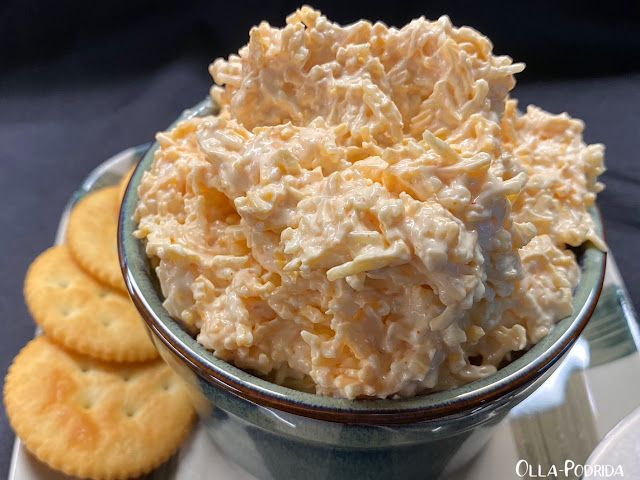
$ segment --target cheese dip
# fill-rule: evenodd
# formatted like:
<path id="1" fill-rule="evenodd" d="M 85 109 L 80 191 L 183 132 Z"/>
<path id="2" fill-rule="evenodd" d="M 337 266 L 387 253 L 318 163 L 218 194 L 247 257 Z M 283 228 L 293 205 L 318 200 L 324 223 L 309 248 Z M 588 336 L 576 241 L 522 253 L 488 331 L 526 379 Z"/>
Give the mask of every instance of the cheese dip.
<path id="1" fill-rule="evenodd" d="M 159 146 L 153 165 L 140 182 L 136 237 L 144 240 L 162 288 L 165 308 L 218 357 L 281 384 L 306 386 L 321 395 L 349 398 L 404 397 L 455 387 L 491 374 L 518 352 L 541 340 L 558 320 L 572 314 L 572 294 L 580 273 L 571 247 L 589 241 L 604 249 L 588 211 L 602 187 L 597 178 L 603 171 L 603 145 L 586 145 L 582 139 L 583 123 L 564 114 L 553 115 L 531 106 L 522 114 L 509 93 L 524 65 L 493 54 L 490 40 L 468 27 L 454 28 L 447 16 L 434 21 L 418 19 L 399 29 L 365 21 L 341 27 L 307 6 L 289 16 L 282 30 L 263 23 L 251 29 L 249 43 L 227 59 L 218 59 L 209 67 L 215 83 L 210 95 L 220 108 L 219 115 L 190 119 L 157 136 Z"/>

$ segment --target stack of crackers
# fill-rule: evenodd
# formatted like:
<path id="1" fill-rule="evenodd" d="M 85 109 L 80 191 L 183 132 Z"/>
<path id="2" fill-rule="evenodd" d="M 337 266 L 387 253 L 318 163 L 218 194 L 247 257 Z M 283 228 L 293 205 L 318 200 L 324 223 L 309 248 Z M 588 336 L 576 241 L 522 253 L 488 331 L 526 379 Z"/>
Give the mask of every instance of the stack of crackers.
<path id="1" fill-rule="evenodd" d="M 136 477 L 149 472 L 170 458 L 190 431 L 194 417 L 186 386 L 160 359 L 133 304 L 128 296 L 119 267 L 117 252 L 117 216 L 126 180 L 126 176 L 121 185 L 102 189 L 89 194 L 77 204 L 71 215 L 67 232 L 67 244 L 53 247 L 42 253 L 31 265 L 26 276 L 24 288 L 25 300 L 34 320 L 45 332 L 27 344 L 14 360 L 5 379 L 4 402 L 10 423 L 28 450 L 52 468 L 77 477 L 97 479 L 120 479 Z"/>

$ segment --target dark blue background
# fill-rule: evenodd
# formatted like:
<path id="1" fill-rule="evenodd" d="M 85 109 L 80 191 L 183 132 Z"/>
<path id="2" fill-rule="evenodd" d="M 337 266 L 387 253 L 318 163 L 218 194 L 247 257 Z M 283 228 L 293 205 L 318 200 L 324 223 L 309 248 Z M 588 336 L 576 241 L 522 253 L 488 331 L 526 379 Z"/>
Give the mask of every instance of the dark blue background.
<path id="1" fill-rule="evenodd" d="M 121 149 L 151 140 L 156 131 L 167 126 L 181 110 L 206 96 L 210 83 L 206 65 L 217 56 L 226 56 L 246 43 L 248 28 L 264 18 L 279 26 L 297 4 L 292 2 L 148 2 L 118 0 L 110 2 L 63 1 L 51 2 L 32 0 L 0 4 L 0 289 L 0 320 L 2 324 L 0 347 L 0 369 L 4 373 L 16 352 L 32 336 L 34 327 L 22 300 L 22 283 L 27 266 L 36 255 L 52 243 L 59 216 L 69 196 L 92 168 Z M 640 17 L 636 2 L 608 2 L 591 8 L 586 2 L 472 2 L 393 2 L 314 2 L 332 19 L 347 23 L 363 17 L 397 25 L 423 14 L 431 19 L 448 12 L 455 24 L 470 24 L 493 39 L 496 52 L 529 64 L 514 93 L 523 107 L 532 102 L 552 112 L 566 111 L 586 121 L 586 141 L 606 143 L 607 172 L 603 179 L 607 187 L 598 200 L 604 216 L 608 239 L 636 306 L 640 305 L 640 109 Z M 3 415 L 0 424 L 0 475 L 7 471 L 13 436 Z"/>

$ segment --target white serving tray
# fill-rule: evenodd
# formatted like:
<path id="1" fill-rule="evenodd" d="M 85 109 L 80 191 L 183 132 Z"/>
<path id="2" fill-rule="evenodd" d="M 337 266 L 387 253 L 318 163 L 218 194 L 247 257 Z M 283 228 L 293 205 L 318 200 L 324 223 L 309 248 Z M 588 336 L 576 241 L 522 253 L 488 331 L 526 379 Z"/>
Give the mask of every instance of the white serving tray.
<path id="1" fill-rule="evenodd" d="M 636 317 L 612 255 L 609 252 L 604 291 L 596 311 L 587 328 L 565 360 L 542 387 L 518 407 L 500 424 L 486 447 L 460 471 L 443 473 L 442 478 L 454 480 L 475 480 L 525 478 L 536 478 L 538 471 L 548 472 L 551 465 L 562 466 L 567 458 L 578 464 L 584 463 L 604 435 L 640 404 L 640 384 L 637 380 L 640 369 L 640 333 Z M 166 464 L 145 478 L 151 479 L 192 480 L 208 479 L 249 480 L 256 478 L 226 458 L 208 437 L 199 423 L 193 433 L 174 457 Z M 114 183 L 141 157 L 147 146 L 140 146 L 125 150 L 98 166 L 73 195 L 62 214 L 55 242 L 64 243 L 69 212 L 77 200 L 89 191 Z M 17 438 L 13 450 L 9 480 L 69 480 L 66 476 L 51 470 L 29 454 Z M 522 478 L 516 474 L 516 465 L 523 460 L 535 468 Z M 569 474 L 559 478 L 578 478 Z"/>

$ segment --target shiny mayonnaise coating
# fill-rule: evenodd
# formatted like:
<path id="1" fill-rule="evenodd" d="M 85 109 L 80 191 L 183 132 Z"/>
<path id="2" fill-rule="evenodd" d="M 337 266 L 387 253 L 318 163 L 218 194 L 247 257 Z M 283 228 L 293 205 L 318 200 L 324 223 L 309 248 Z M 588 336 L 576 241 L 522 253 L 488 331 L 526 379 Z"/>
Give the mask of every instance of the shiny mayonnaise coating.
<path id="1" fill-rule="evenodd" d="M 532 106 L 522 115 L 508 95 L 515 83 L 513 75 L 525 67 L 504 56 L 494 56 L 489 40 L 471 28 L 454 28 L 446 16 L 434 22 L 420 18 L 399 29 L 362 21 L 342 28 L 307 6 L 291 14 L 282 30 L 263 23 L 251 30 L 249 44 L 227 60 L 218 59 L 209 67 L 216 84 L 211 93 L 220 108 L 219 115 L 187 120 L 157 137 L 160 147 L 139 188 L 137 237 L 145 240 L 147 255 L 154 261 L 168 312 L 182 322 L 216 356 L 282 384 L 310 386 L 319 394 L 345 398 L 404 396 L 454 387 L 491 374 L 516 351 L 524 350 L 544 337 L 555 322 L 572 313 L 572 292 L 580 277 L 575 257 L 567 248 L 589 240 L 604 249 L 587 211 L 602 187 L 596 180 L 603 170 L 603 147 L 582 142 L 582 123 L 565 115 L 554 116 Z"/>

